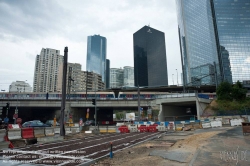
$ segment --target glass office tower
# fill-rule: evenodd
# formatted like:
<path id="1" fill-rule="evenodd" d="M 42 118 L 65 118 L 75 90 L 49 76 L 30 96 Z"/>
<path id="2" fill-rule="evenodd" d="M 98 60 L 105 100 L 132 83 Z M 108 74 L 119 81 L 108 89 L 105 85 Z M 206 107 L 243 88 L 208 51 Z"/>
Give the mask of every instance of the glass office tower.
<path id="1" fill-rule="evenodd" d="M 220 75 L 219 64 L 215 34 L 212 14 L 210 0 L 176 0 L 177 7 L 178 25 L 179 36 L 181 57 L 183 74 L 183 83 L 185 86 L 202 85 L 216 85 Z"/>
<path id="2" fill-rule="evenodd" d="M 211 0 L 211 7 L 214 12 L 215 23 L 216 29 L 218 33 L 218 43 L 221 47 L 220 52 L 222 66 L 229 62 L 224 61 L 226 54 L 228 54 L 226 60 L 230 59 L 229 60 L 230 68 L 221 67 L 224 74 L 225 79 L 230 79 L 229 75 L 231 72 L 233 82 L 237 82 L 238 80 L 242 82 L 245 80 L 250 80 L 250 0 Z"/>
<path id="3" fill-rule="evenodd" d="M 167 67 L 166 53 L 165 42 L 165 37 L 164 33 L 153 28 L 148 26 L 145 26 L 133 34 L 134 56 L 134 76 L 135 86 L 168 86 Z"/>
<path id="4" fill-rule="evenodd" d="M 202 84 L 214 84 L 221 81 L 235 82 L 238 81 L 250 80 L 250 4 L 249 0 L 176 0 L 178 18 L 179 30 L 180 50 L 182 59 L 183 75 L 186 86 L 197 84 L 197 81 Z M 205 72 L 200 74 L 197 70 L 200 66 L 204 66 L 199 70 Z M 203 68 L 206 63 L 209 67 Z"/>
<path id="5" fill-rule="evenodd" d="M 95 35 L 93 36 L 88 36 L 87 49 L 87 59 L 86 63 L 87 71 L 93 72 L 101 75 L 103 83 L 105 83 L 106 75 L 105 76 L 106 66 L 106 38 L 99 35 Z"/>

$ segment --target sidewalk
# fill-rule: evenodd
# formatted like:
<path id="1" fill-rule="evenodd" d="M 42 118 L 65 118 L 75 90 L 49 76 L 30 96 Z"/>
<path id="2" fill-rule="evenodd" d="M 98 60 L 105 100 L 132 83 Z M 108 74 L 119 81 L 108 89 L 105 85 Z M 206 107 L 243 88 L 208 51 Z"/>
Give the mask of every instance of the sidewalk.
<path id="1" fill-rule="evenodd" d="M 250 134 L 243 136 L 242 129 L 241 125 L 240 127 L 232 127 L 224 132 L 216 135 L 208 139 L 206 145 L 202 146 L 197 150 L 192 159 L 189 165 L 198 166 L 202 165 L 207 166 L 221 166 L 225 165 L 229 166 L 234 165 L 243 166 L 250 165 Z M 211 130 L 213 129 L 208 129 Z"/>

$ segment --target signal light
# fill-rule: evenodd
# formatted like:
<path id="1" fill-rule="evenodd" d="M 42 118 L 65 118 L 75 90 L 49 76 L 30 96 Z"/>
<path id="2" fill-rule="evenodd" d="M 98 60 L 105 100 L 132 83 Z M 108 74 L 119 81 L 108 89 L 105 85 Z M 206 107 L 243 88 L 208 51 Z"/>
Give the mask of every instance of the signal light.
<path id="1" fill-rule="evenodd" d="M 6 103 L 6 108 L 9 109 L 9 103 Z"/>
<path id="2" fill-rule="evenodd" d="M 92 105 L 96 105 L 96 99 L 92 99 Z"/>

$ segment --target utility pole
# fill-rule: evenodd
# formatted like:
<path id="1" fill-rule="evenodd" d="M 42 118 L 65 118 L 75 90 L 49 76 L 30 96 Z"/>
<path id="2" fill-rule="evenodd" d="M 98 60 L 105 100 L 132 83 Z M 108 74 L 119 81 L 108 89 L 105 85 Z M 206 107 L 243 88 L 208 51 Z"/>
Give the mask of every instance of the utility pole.
<path id="1" fill-rule="evenodd" d="M 140 109 L 140 89 L 138 84 L 138 95 L 137 93 L 138 97 L 138 120 L 142 119 L 141 118 Z"/>
<path id="2" fill-rule="evenodd" d="M 178 81 L 178 70 L 176 68 L 177 76 L 177 86 L 179 86 Z"/>
<path id="3" fill-rule="evenodd" d="M 86 71 L 86 102 L 87 100 L 87 89 L 88 85 L 87 87 L 88 83 L 88 71 Z"/>
<path id="4" fill-rule="evenodd" d="M 95 86 L 95 130 L 97 130 L 97 111 L 96 104 L 97 106 L 96 95 L 96 76 L 98 75 L 92 75 L 94 76 Z"/>
<path id="5" fill-rule="evenodd" d="M 216 90 L 218 86 L 217 73 L 216 63 L 214 61 L 214 76 L 215 78 Z"/>
<path id="6" fill-rule="evenodd" d="M 67 94 L 69 101 L 70 99 L 71 89 L 72 83 L 71 85 L 71 81 L 75 81 L 72 79 L 72 67 L 69 67 L 68 78 L 68 93 L 67 91 L 68 96 Z"/>
<path id="7" fill-rule="evenodd" d="M 65 136 L 64 118 L 65 107 L 66 97 L 66 83 L 67 67 L 68 51 L 68 47 L 65 47 L 64 52 L 63 73 L 62 89 L 62 94 L 61 109 L 60 130 L 60 134 L 61 136 Z"/>

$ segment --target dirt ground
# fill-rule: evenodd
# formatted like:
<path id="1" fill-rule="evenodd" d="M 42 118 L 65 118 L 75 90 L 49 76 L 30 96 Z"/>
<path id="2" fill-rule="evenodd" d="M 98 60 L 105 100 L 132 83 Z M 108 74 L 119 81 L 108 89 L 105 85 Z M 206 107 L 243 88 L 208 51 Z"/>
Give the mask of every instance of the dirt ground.
<path id="1" fill-rule="evenodd" d="M 206 132 L 192 135 L 188 136 L 182 136 L 180 140 L 180 136 L 176 136 L 179 139 L 176 143 L 170 143 L 169 140 L 170 137 L 167 135 L 165 135 L 159 138 L 160 139 L 155 139 L 122 151 L 115 153 L 113 158 L 111 159 L 108 157 L 105 158 L 95 162 L 97 163 L 90 165 L 93 166 L 135 166 L 133 165 L 142 166 L 182 166 L 189 165 L 189 163 L 193 157 L 193 156 L 198 148 L 199 147 L 205 145 L 207 139 L 219 133 L 219 131 L 215 131 L 211 132 Z M 171 161 L 158 156 L 149 156 L 150 152 L 154 150 L 178 150 L 182 152 L 190 152 L 190 154 L 187 159 L 186 163 L 182 163 L 175 161 Z M 175 135 L 170 138 L 174 139 Z"/>

